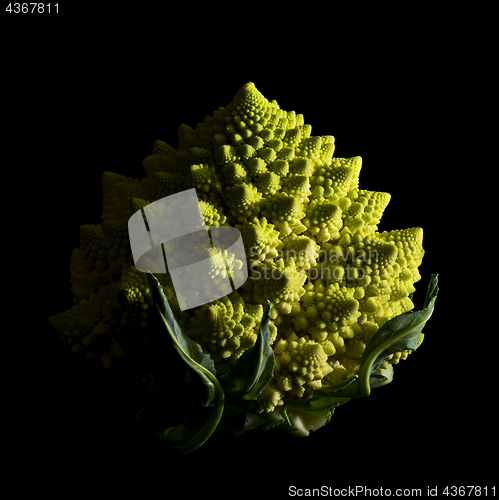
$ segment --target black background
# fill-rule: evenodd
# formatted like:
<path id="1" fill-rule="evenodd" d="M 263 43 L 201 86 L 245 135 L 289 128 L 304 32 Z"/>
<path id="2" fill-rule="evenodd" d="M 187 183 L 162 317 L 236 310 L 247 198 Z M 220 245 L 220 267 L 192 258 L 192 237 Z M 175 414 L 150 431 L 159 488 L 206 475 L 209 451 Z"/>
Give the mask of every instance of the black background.
<path id="1" fill-rule="evenodd" d="M 461 309 L 453 300 L 449 259 L 450 240 L 460 236 L 451 211 L 452 180 L 459 174 L 446 152 L 457 145 L 449 130 L 457 118 L 449 85 L 455 70 L 452 60 L 438 56 L 443 49 L 404 48 L 403 53 L 390 43 L 372 49 L 367 41 L 343 59 L 328 51 L 309 58 L 272 64 L 260 52 L 240 50 L 235 58 L 194 39 L 195 49 L 172 50 L 167 41 L 123 48 L 117 40 L 98 46 L 79 41 L 63 52 L 64 40 L 45 38 L 43 51 L 35 45 L 20 51 L 8 63 L 9 100 L 16 110 L 10 119 L 9 145 L 14 151 L 5 167 L 11 171 L 4 195 L 15 195 L 16 216 L 7 221 L 16 230 L 16 243 L 31 241 L 35 246 L 18 254 L 36 264 L 25 267 L 22 260 L 7 263 L 7 272 L 15 271 L 17 326 L 5 326 L 20 345 L 9 360 L 14 365 L 8 385 L 15 388 L 6 401 L 13 432 L 18 439 L 16 461 L 51 482 L 62 475 L 82 482 L 85 475 L 108 477 L 115 469 L 146 480 L 161 478 L 172 489 L 188 473 L 189 492 L 209 482 L 217 492 L 224 481 L 236 478 L 245 484 L 237 493 L 285 495 L 290 484 L 305 488 L 327 486 L 416 487 L 446 483 L 491 483 L 491 477 L 465 465 L 486 459 L 489 441 L 497 442 L 497 434 L 490 434 L 490 407 L 477 407 L 473 381 L 480 375 L 463 343 L 467 327 L 461 326 Z M 226 105 L 245 82 L 252 81 L 268 99 L 276 99 L 281 108 L 303 114 L 314 135 L 333 135 L 336 140 L 335 156 L 364 158 L 359 185 L 365 189 L 391 192 L 392 198 L 378 229 L 382 230 L 423 226 L 425 255 L 415 298 L 416 306 L 421 308 L 431 273 L 440 273 L 441 291 L 421 349 L 396 367 L 394 383 L 375 391 L 368 399 L 354 400 L 337 409 L 331 424 L 306 438 L 257 433 L 217 446 L 208 443 L 193 455 L 172 458 L 130 424 L 130 407 L 125 394 L 115 390 L 112 382 L 95 374 L 57 343 L 48 325 L 47 318 L 72 306 L 68 265 L 72 249 L 79 245 L 79 225 L 101 222 L 101 172 L 108 170 L 137 178 L 146 175 L 140 162 L 150 153 L 154 140 L 161 139 L 176 147 L 178 125 L 183 122 L 193 127 L 220 106 Z"/>

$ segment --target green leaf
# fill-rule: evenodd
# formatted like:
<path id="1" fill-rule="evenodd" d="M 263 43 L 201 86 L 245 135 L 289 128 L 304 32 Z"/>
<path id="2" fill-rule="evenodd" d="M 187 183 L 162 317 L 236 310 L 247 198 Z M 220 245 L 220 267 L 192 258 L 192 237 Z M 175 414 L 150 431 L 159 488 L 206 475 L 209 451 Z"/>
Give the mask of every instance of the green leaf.
<path id="1" fill-rule="evenodd" d="M 281 406 L 269 413 L 264 412 L 259 414 L 252 413 L 251 411 L 246 412 L 246 423 L 244 429 L 246 431 L 257 429 L 261 431 L 276 430 L 287 432 L 294 430 L 295 428 L 288 414 L 286 406 Z"/>
<path id="2" fill-rule="evenodd" d="M 438 274 L 432 274 L 431 279 L 428 290 L 424 305 L 424 309 L 428 308 L 429 307 L 431 302 L 435 302 L 439 290 L 438 285 Z"/>
<path id="3" fill-rule="evenodd" d="M 330 421 L 336 407 L 349 401 L 350 397 L 340 396 L 339 392 L 354 383 L 359 376 L 353 375 L 352 377 L 333 386 L 323 386 L 320 390 L 314 391 L 314 395 L 310 399 L 289 398 L 285 403 L 287 421 L 291 423 L 286 430 L 298 436 L 307 436 L 311 430 L 316 430 L 325 425 Z"/>
<path id="4" fill-rule="evenodd" d="M 322 396 L 331 396 L 338 397 L 338 391 L 342 390 L 354 383 L 358 379 L 358 375 L 355 374 L 347 379 L 337 384 L 330 386 L 323 386 L 321 389 L 314 391 L 314 394 L 320 394 L 322 398 Z"/>
<path id="5" fill-rule="evenodd" d="M 336 407 L 342 405 L 350 399 L 348 398 L 333 396 L 324 396 L 319 394 L 315 395 L 311 398 L 307 399 L 292 398 L 288 399 L 284 405 L 277 408 L 271 413 L 264 413 L 257 415 L 247 413 L 247 423 L 244 430 L 250 430 L 255 428 L 264 431 L 272 429 L 290 433 L 296 436 L 304 437 L 309 435 L 311 431 L 317 430 L 325 425 L 330 421 Z"/>
<path id="6" fill-rule="evenodd" d="M 436 298 L 438 294 L 438 274 L 433 274 L 428 290 L 423 310 L 406 312 L 388 321 L 376 332 L 368 343 L 361 359 L 357 380 L 343 390 L 338 391 L 338 396 L 353 397 L 364 397 L 370 394 L 371 387 L 376 387 L 389 383 L 394 373 L 389 373 L 385 375 L 374 373 L 380 365 L 389 355 L 405 350 L 416 350 L 418 339 L 426 323 L 433 312 Z"/>
<path id="7" fill-rule="evenodd" d="M 237 398 L 247 401 L 255 400 L 271 379 L 273 375 L 274 361 L 274 352 L 270 345 L 270 333 L 269 329 L 270 309 L 270 304 L 267 300 L 259 330 L 259 334 L 253 347 L 245 351 L 226 375 L 222 376 L 220 381 L 225 393 L 227 400 L 233 400 Z"/>
<path id="8" fill-rule="evenodd" d="M 147 272 L 147 279 L 151 294 L 163 321 L 175 344 L 179 346 L 191 359 L 202 366 L 214 375 L 216 374 L 214 363 L 212 359 L 202 346 L 195 342 L 186 335 L 178 324 L 170 307 L 166 296 L 159 282 L 155 276 Z"/>
<path id="9" fill-rule="evenodd" d="M 197 406 L 196 411 L 192 411 L 185 421 L 173 427 L 164 428 L 156 431 L 156 436 L 167 443 L 173 451 L 184 454 L 192 452 L 204 443 L 211 435 L 218 425 L 224 409 L 224 392 L 215 375 L 215 370 L 213 362 L 207 353 L 184 333 L 174 317 L 166 297 L 158 280 L 151 273 L 147 273 L 147 278 L 154 302 L 168 333 L 174 348 L 188 369 L 193 381 L 191 385 L 195 393 L 193 404 Z"/>
<path id="10" fill-rule="evenodd" d="M 285 405 L 288 415 L 295 427 L 289 431 L 298 436 L 308 436 L 310 432 L 316 430 L 325 425 L 330 421 L 336 407 L 348 402 L 350 398 L 338 395 L 339 389 L 348 386 L 356 380 L 355 376 L 350 379 L 334 386 L 326 386 L 322 389 L 314 392 L 314 395 L 308 399 L 301 399 L 291 398 L 287 400 Z"/>
<path id="11" fill-rule="evenodd" d="M 313 397 L 307 400 L 294 399 L 286 402 L 286 408 L 288 416 L 292 423 L 294 428 L 288 431 L 297 436 L 308 436 L 310 432 L 317 430 L 327 424 L 331 419 L 336 407 L 348 402 L 349 398 L 329 396 L 314 395 Z"/>
<path id="12" fill-rule="evenodd" d="M 391 382 L 393 378 L 394 369 L 391 363 L 386 370 L 382 370 L 378 369 L 377 371 L 373 371 L 370 376 L 369 382 L 371 389 L 380 387 L 385 385 Z"/>

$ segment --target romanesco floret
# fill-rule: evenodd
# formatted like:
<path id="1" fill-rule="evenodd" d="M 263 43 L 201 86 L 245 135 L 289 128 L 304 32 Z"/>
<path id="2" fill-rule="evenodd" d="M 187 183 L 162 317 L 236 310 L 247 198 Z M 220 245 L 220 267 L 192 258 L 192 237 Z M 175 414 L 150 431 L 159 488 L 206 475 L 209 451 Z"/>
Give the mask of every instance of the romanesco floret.
<path id="1" fill-rule="evenodd" d="M 339 237 L 339 231 L 343 224 L 341 217 L 341 209 L 335 204 L 324 198 L 320 198 L 312 201 L 308 206 L 306 212 L 306 216 L 303 220 L 303 224 L 307 227 L 306 235 L 307 235 L 319 242 L 337 240 Z"/>
<path id="2" fill-rule="evenodd" d="M 296 235 L 302 233 L 306 228 L 300 220 L 304 217 L 303 206 L 299 200 L 292 195 L 285 193 L 279 193 L 266 202 L 261 214 L 271 220 L 279 231 L 282 237 L 289 236 L 293 230 Z"/>
<path id="3" fill-rule="evenodd" d="M 152 300 L 147 282 L 144 277 L 144 273 L 137 270 L 134 265 L 127 269 L 122 270 L 123 275 L 118 284 L 118 299 L 125 310 L 127 310 L 130 314 L 131 321 L 139 321 L 139 325 L 143 328 L 148 325 L 149 313 L 149 309 L 152 304 Z"/>
<path id="4" fill-rule="evenodd" d="M 320 246 L 312 238 L 302 235 L 298 236 L 293 234 L 286 239 L 282 249 L 282 254 L 284 259 L 294 258 L 297 270 L 301 271 L 305 271 L 316 265 L 319 257 Z"/>
<path id="5" fill-rule="evenodd" d="M 275 375 L 271 383 L 263 390 L 258 399 L 261 406 L 266 412 L 271 412 L 278 406 L 282 405 L 286 395 L 298 398 L 310 396 L 313 391 L 322 387 L 322 379 L 333 371 L 333 367 L 328 362 L 328 356 L 320 344 L 309 339 L 308 335 L 298 337 L 295 332 L 291 332 L 287 337 L 279 340 L 274 347 L 275 363 Z"/>
<path id="6" fill-rule="evenodd" d="M 285 404 L 288 397 L 308 397 L 319 387 L 339 383 L 355 372 L 367 342 L 387 320 L 413 308 L 410 296 L 419 277 L 418 269 L 423 257 L 421 228 L 378 232 L 378 225 L 391 195 L 358 188 L 362 159 L 334 157 L 335 143 L 333 136 L 315 137 L 301 114 L 281 109 L 276 101 L 268 101 L 252 83 L 245 84 L 226 107 L 221 107 L 194 128 L 180 125 L 178 149 L 156 140 L 152 153 L 142 161 L 147 176 L 137 180 L 106 171 L 102 176 L 103 196 L 102 224 L 80 228 L 80 247 L 74 250 L 71 261 L 71 280 L 75 306 L 49 320 L 70 349 L 101 360 L 106 367 L 123 354 L 116 331 L 123 327 L 147 328 L 150 299 L 143 273 L 134 269 L 126 223 L 133 213 L 164 197 L 195 187 L 206 227 L 232 224 L 240 230 L 247 255 L 250 276 L 241 290 L 192 310 L 181 312 L 169 274 L 159 278 L 178 321 L 186 328 L 190 337 L 209 349 L 221 372 L 228 370 L 244 351 L 254 345 L 265 302 L 270 300 L 272 340 L 276 360 L 273 378 L 258 399 L 260 411 L 269 412 Z M 225 275 L 227 260 L 220 255 L 209 276 L 199 277 L 216 283 Z M 380 368 L 406 358 L 408 352 L 393 353 Z M 139 379 L 150 385 L 150 376 L 142 374 Z"/>
<path id="7" fill-rule="evenodd" d="M 306 275 L 298 271 L 293 258 L 286 260 L 280 259 L 275 262 L 266 262 L 256 264 L 252 269 L 252 273 L 249 280 L 242 286 L 242 293 L 247 297 L 251 297 L 249 301 L 250 302 L 263 304 L 267 299 L 273 304 L 278 311 L 284 314 L 288 314 L 292 311 L 294 306 L 297 307 L 301 296 L 306 292 L 302 285 L 303 285 L 306 279 Z"/>
<path id="8" fill-rule="evenodd" d="M 257 332 L 263 313 L 263 306 L 259 304 L 254 305 L 246 304 L 238 291 L 229 295 L 204 305 L 197 309 L 194 316 L 190 320 L 192 326 L 186 333 L 194 340 L 208 348 L 219 372 L 225 372 L 240 357 L 243 352 L 254 345 L 257 337 Z"/>
<path id="9" fill-rule="evenodd" d="M 259 218 L 255 217 L 247 221 L 242 225 L 236 225 L 236 228 L 240 230 L 249 262 L 270 260 L 278 257 L 280 248 L 284 245 L 279 238 L 279 232 L 274 229 L 274 225 L 268 223 L 265 217 Z"/>

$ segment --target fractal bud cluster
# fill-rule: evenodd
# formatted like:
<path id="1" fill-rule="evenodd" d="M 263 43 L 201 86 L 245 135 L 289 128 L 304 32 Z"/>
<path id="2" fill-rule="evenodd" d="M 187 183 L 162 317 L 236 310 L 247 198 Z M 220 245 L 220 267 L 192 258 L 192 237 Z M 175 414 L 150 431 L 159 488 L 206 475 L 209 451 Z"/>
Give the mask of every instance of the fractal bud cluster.
<path id="1" fill-rule="evenodd" d="M 304 436 L 328 423 L 336 407 L 354 397 L 368 396 L 370 389 L 392 381 L 394 365 L 407 358 L 423 341 L 423 327 L 432 313 L 438 290 L 437 275 L 432 276 L 423 310 L 415 312 L 412 298 L 424 253 L 422 245 L 423 231 L 418 227 L 379 232 L 378 226 L 391 194 L 360 189 L 361 157 L 336 158 L 334 136 L 314 136 L 302 114 L 281 109 L 276 101 L 266 99 L 251 82 L 240 88 L 233 100 L 193 128 L 182 123 L 179 128 L 179 144 L 177 149 L 157 139 L 151 155 L 144 158 L 145 177 L 133 178 L 104 171 L 102 223 L 80 228 L 80 245 L 71 256 L 71 278 L 74 306 L 50 319 L 52 327 L 67 347 L 93 364 L 121 372 L 124 381 L 142 392 L 148 404 L 162 409 L 161 418 L 151 422 L 155 435 L 176 450 L 185 453 L 196 449 L 219 428 L 237 435 L 256 429 L 280 429 Z M 205 226 L 231 226 L 240 230 L 247 258 L 248 278 L 243 286 L 223 297 L 189 310 L 181 310 L 170 274 L 142 272 L 135 267 L 128 232 L 129 217 L 159 199 L 195 188 Z M 170 374 L 172 368 L 191 374 L 177 379 L 183 381 L 196 415 L 176 414 Z M 233 268 L 223 269 L 228 255 L 220 259 L 222 270 L 230 275 Z M 197 377 L 204 389 L 191 382 Z M 220 273 L 214 268 L 212 280 Z"/>

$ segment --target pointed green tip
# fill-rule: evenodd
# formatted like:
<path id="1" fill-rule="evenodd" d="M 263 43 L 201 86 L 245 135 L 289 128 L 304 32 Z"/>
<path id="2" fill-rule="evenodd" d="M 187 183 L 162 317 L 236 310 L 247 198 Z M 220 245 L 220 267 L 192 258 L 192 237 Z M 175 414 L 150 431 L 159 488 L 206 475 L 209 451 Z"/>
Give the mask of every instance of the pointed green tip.
<path id="1" fill-rule="evenodd" d="M 242 107 L 242 110 L 251 108 L 255 106 L 259 107 L 264 104 L 265 100 L 264 96 L 259 92 L 253 82 L 248 82 L 240 88 L 235 97 L 234 101 L 237 105 Z"/>
<path id="2" fill-rule="evenodd" d="M 256 87 L 254 83 L 252 82 L 248 82 L 242 86 L 240 90 L 240 91 L 245 92 L 250 92 L 256 90 Z"/>
<path id="3" fill-rule="evenodd" d="M 255 86 L 253 82 L 248 82 L 242 86 L 239 90 L 236 95 L 236 99 L 243 101 L 247 99 L 249 97 L 257 93 L 258 93 L 258 91 Z"/>

